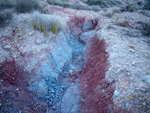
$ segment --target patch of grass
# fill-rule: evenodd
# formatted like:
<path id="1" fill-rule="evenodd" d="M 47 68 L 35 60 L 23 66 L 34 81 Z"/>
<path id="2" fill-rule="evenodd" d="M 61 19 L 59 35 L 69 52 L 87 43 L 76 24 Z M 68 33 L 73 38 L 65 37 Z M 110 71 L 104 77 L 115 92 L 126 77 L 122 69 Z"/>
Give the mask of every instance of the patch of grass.
<path id="1" fill-rule="evenodd" d="M 8 22 L 12 19 L 12 12 L 7 10 L 5 11 L 0 11 L 0 25 L 3 25 Z"/>
<path id="2" fill-rule="evenodd" d="M 38 9 L 39 8 L 39 4 L 38 0 L 16 0 L 15 10 L 20 13 L 24 13 L 29 12 L 35 9 Z"/>
<path id="3" fill-rule="evenodd" d="M 51 22 L 46 19 L 48 18 L 43 17 L 42 14 L 38 13 L 34 13 L 32 16 L 31 22 L 32 24 L 33 29 L 36 30 L 37 30 L 44 33 L 46 36 L 48 31 L 49 27 L 48 29 L 49 26 L 47 25 Z"/>
<path id="4" fill-rule="evenodd" d="M 58 32 L 60 28 L 58 24 L 56 23 L 58 22 L 53 22 L 51 23 L 51 27 L 50 31 L 55 34 L 57 34 L 57 32 Z"/>
<path id="5" fill-rule="evenodd" d="M 44 33 L 45 36 L 49 35 L 48 34 L 48 32 L 53 32 L 51 33 L 57 34 L 60 28 L 60 25 L 58 21 L 53 19 L 53 18 L 47 15 L 38 13 L 39 12 L 36 12 L 32 14 L 32 16 L 31 23 L 34 30 L 37 30 Z"/>

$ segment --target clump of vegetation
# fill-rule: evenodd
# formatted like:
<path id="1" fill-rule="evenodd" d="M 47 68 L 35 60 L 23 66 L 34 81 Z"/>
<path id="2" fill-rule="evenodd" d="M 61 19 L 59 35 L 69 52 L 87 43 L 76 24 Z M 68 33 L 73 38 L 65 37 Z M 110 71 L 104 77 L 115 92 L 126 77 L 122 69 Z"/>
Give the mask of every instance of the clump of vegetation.
<path id="1" fill-rule="evenodd" d="M 63 0 L 47 0 L 48 3 L 53 5 L 62 4 L 66 2 Z"/>
<path id="2" fill-rule="evenodd" d="M 39 4 L 38 0 L 16 0 L 15 10 L 20 13 L 24 13 L 29 12 L 35 9 L 38 9 L 39 8 Z"/>
<path id="3" fill-rule="evenodd" d="M 15 0 L 0 0 L 0 9 L 12 8 L 15 4 Z"/>
<path id="4" fill-rule="evenodd" d="M 31 22 L 32 24 L 33 29 L 36 30 L 37 30 L 44 33 L 46 36 L 49 28 L 50 21 L 46 18 L 43 16 L 42 15 L 42 14 L 35 12 L 32 16 Z"/>
<path id="5" fill-rule="evenodd" d="M 44 35 L 48 35 L 48 32 L 53 32 L 51 33 L 57 34 L 60 29 L 60 23 L 58 21 L 54 20 L 53 19 L 53 18 L 48 16 L 48 15 L 41 14 L 37 12 L 36 12 L 34 13 L 33 13 L 31 21 L 33 29 L 36 30 L 37 30 L 44 33 Z"/>
<path id="6" fill-rule="evenodd" d="M 10 21 L 8 20 L 11 20 L 12 18 L 12 13 L 10 11 L 6 10 L 7 11 L 0 11 L 0 25 L 2 25 Z"/>
<path id="7" fill-rule="evenodd" d="M 53 22 L 51 23 L 51 27 L 50 31 L 55 34 L 57 34 L 57 32 L 58 32 L 60 28 L 58 24 L 56 23 L 58 22 Z"/>
<path id="8" fill-rule="evenodd" d="M 126 11 L 133 12 L 134 12 L 134 9 L 132 5 L 130 4 L 129 3 L 126 7 Z"/>
<path id="9" fill-rule="evenodd" d="M 132 28 L 132 27 L 129 23 L 129 21 L 125 20 L 123 21 L 119 21 L 118 17 L 116 20 L 116 25 L 124 27 Z"/>
<path id="10" fill-rule="evenodd" d="M 106 6 L 106 4 L 101 0 L 88 0 L 87 3 L 89 5 L 98 5 L 102 7 Z"/>
<path id="11" fill-rule="evenodd" d="M 0 9 L 15 8 L 16 12 L 23 13 L 30 12 L 31 11 L 39 8 L 39 4 L 38 0 L 0 0 Z"/>
<path id="12" fill-rule="evenodd" d="M 145 8 L 143 9 L 150 10 L 150 0 L 146 0 L 147 2 L 144 7 Z"/>
<path id="13" fill-rule="evenodd" d="M 150 21 L 146 23 L 142 23 L 143 29 L 142 33 L 145 35 L 148 35 L 149 37 L 150 33 Z"/>

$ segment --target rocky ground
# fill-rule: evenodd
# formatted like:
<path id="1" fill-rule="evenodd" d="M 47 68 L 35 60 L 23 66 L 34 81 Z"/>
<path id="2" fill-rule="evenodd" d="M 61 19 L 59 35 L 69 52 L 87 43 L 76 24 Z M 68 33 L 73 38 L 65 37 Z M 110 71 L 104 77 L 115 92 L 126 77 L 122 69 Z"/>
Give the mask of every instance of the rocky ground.
<path id="1" fill-rule="evenodd" d="M 57 19 L 61 24 L 61 28 L 57 34 L 50 33 L 46 36 L 38 31 L 33 29 L 31 23 L 31 13 L 27 13 L 19 14 L 15 13 L 10 23 L 0 28 L 0 112 L 3 113 L 80 113 L 150 113 L 150 37 L 147 32 L 142 26 L 150 21 L 150 11 L 146 10 L 138 10 L 137 2 L 134 2 L 136 7 L 134 7 L 134 12 L 124 11 L 122 13 L 122 7 L 120 7 L 116 4 L 112 7 L 93 9 L 81 0 L 77 2 L 84 7 L 88 7 L 86 10 L 74 8 L 70 8 L 71 5 L 66 7 L 51 5 L 44 1 L 41 1 L 41 5 L 46 12 L 49 18 Z M 68 2 L 71 4 L 77 3 L 73 0 Z M 124 7 L 126 2 L 122 2 Z M 143 3 L 145 1 L 139 1 Z"/>

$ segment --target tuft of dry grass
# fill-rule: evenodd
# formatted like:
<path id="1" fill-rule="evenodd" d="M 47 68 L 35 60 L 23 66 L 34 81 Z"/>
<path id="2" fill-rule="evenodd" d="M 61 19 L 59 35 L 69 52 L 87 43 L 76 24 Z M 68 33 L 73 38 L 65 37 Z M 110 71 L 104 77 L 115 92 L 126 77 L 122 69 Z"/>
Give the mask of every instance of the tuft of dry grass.
<path id="1" fill-rule="evenodd" d="M 60 29 L 61 25 L 59 21 L 57 19 L 53 19 L 53 17 L 51 17 L 48 15 L 42 14 L 38 12 L 34 12 L 32 15 L 31 19 L 31 23 L 34 30 L 37 30 L 44 33 L 45 36 L 48 35 L 49 32 L 51 32 L 55 34 L 57 34 Z"/>
<path id="2" fill-rule="evenodd" d="M 50 31 L 55 34 L 57 34 L 60 28 L 57 22 L 53 22 L 51 23 L 51 27 Z"/>

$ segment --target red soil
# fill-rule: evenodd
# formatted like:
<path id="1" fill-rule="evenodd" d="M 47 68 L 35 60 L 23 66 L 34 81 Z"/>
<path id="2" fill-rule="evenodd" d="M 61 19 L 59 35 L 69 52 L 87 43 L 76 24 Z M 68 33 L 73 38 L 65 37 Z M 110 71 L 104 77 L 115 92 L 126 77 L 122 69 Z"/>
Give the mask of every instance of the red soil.
<path id="1" fill-rule="evenodd" d="M 109 53 L 105 52 L 106 46 L 106 44 L 104 40 L 99 40 L 96 35 L 88 42 L 91 43 L 91 47 L 87 56 L 87 60 L 85 64 L 84 68 L 79 76 L 81 89 L 83 101 L 82 106 L 82 112 L 85 113 L 111 113 L 109 112 L 113 111 L 113 105 L 112 98 L 114 90 L 111 84 L 106 80 L 105 79 L 105 73 L 107 70 L 108 64 L 109 64 L 107 60 L 108 56 L 108 54 Z"/>
<path id="2" fill-rule="evenodd" d="M 69 26 L 69 28 L 71 32 L 74 36 L 81 34 L 80 33 L 95 29 L 95 28 L 98 29 L 96 28 L 98 24 L 98 20 L 95 18 L 96 19 L 84 17 L 76 17 L 76 16 L 72 18 L 71 19 L 68 24 Z"/>
<path id="3" fill-rule="evenodd" d="M 28 86 L 29 86 L 28 82 L 28 78 L 27 78 L 28 73 L 24 71 L 23 70 L 21 67 L 16 64 L 14 60 L 12 61 L 6 61 L 1 64 L 0 65 L 0 103 L 1 103 L 0 107 L 0 111 L 2 112 L 6 112 L 23 111 L 26 113 L 34 113 L 38 111 L 41 113 L 46 111 L 42 109 L 45 108 L 45 104 L 44 105 L 40 105 L 44 103 L 44 102 L 40 101 L 42 100 L 37 99 L 37 97 L 34 93 L 28 90 Z M 41 102 L 40 104 L 37 104 L 36 101 Z M 36 98 L 36 100 L 34 100 L 35 98 Z"/>

